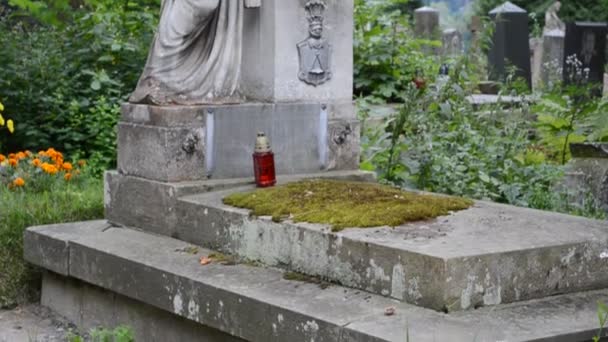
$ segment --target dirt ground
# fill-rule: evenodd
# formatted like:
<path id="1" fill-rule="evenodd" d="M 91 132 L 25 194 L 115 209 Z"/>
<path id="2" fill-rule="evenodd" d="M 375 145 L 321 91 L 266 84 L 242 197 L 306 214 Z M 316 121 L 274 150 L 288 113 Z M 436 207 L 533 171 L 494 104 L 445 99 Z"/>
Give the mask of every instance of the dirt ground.
<path id="1" fill-rule="evenodd" d="M 73 328 L 64 320 L 51 313 L 48 309 L 35 304 L 23 306 L 10 310 L 0 310 L 0 342 L 66 342 L 68 334 Z"/>

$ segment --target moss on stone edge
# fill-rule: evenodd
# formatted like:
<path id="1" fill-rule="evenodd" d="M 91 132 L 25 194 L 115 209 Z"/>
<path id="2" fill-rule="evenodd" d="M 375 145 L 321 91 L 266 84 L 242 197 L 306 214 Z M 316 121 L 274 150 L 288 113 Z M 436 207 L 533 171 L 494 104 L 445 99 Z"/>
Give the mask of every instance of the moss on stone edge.
<path id="1" fill-rule="evenodd" d="M 406 223 L 430 219 L 449 214 L 452 211 L 464 210 L 472 206 L 474 201 L 463 198 L 422 194 L 404 191 L 390 186 L 368 183 L 313 179 L 291 183 L 271 188 L 260 189 L 250 192 L 233 194 L 223 199 L 224 204 L 236 207 L 250 209 L 253 216 L 271 216 L 275 222 L 288 219 L 298 222 L 329 224 L 335 232 L 350 227 L 366 228 L 384 226 L 398 226 Z"/>

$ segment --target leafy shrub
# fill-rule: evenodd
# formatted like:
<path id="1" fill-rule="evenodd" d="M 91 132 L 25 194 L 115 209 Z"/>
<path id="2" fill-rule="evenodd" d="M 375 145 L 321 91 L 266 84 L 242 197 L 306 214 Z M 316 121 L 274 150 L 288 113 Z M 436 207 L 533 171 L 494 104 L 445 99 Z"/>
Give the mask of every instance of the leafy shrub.
<path id="1" fill-rule="evenodd" d="M 565 71 L 571 82 L 567 84 L 559 82 L 552 87 L 548 87 L 542 95 L 533 110 L 537 116 L 537 127 L 541 142 L 546 146 L 549 158 L 564 164 L 570 159 L 569 143 L 592 142 L 601 142 L 608 141 L 608 121 L 605 114 L 608 110 L 608 99 L 599 97 L 601 86 L 596 84 L 590 84 L 588 78 L 588 70 L 582 69 L 582 63 L 576 59 L 576 56 L 571 56 L 566 60 L 567 67 Z"/>
<path id="2" fill-rule="evenodd" d="M 395 0 L 376 2 L 371 2 L 364 0 L 357 0 L 355 8 L 355 27 L 354 60 L 355 94 L 370 95 L 387 100 L 394 100 L 400 98 L 400 95 L 418 73 L 432 81 L 439 70 L 439 62 L 437 58 L 424 53 L 423 48 L 436 48 L 440 46 L 440 42 L 414 39 L 407 16 L 399 10 L 403 1 Z"/>
<path id="3" fill-rule="evenodd" d="M 565 21 L 585 20 L 602 21 L 608 21 L 608 0 L 578 0 L 576 1 L 562 1 L 562 8 L 559 13 L 560 18 Z M 549 6 L 556 2 L 552 0 L 512 0 L 513 3 L 525 9 L 530 13 L 534 13 L 534 17 L 538 19 L 538 25 L 544 26 L 544 15 Z M 477 0 L 477 11 L 479 15 L 486 15 L 491 10 L 505 2 L 502 0 Z"/>
<path id="4" fill-rule="evenodd" d="M 467 63 L 460 63 L 454 69 L 449 80 L 444 86 L 418 89 L 412 84 L 407 88 L 399 111 L 386 122 L 378 127 L 369 127 L 363 137 L 364 161 L 361 168 L 377 171 L 382 180 L 397 185 L 424 190 L 541 209 L 580 213 L 592 216 L 602 216 L 595 208 L 586 208 L 583 212 L 568 205 L 566 194 L 555 191 L 556 184 L 563 176 L 564 170 L 560 163 L 551 162 L 552 152 L 543 139 L 537 140 L 534 136 L 536 125 L 526 98 L 521 98 L 521 105 L 505 109 L 497 104 L 477 110 L 466 99 L 467 92 L 463 88 L 468 80 L 461 71 L 468 69 Z M 368 107 L 364 98 L 359 105 L 364 112 Z M 516 88 L 508 84 L 503 88 L 509 92 Z"/>
<path id="5" fill-rule="evenodd" d="M 85 9 L 75 11 L 59 25 L 39 25 L 8 18 L 0 19 L 0 59 L 4 62 L 0 72 L 0 96 L 11 104 L 6 113 L 10 115 L 19 115 L 18 130 L 9 142 L 6 138 L 0 140 L 8 149 L 15 150 L 22 149 L 37 150 L 46 146 L 53 146 L 69 153 L 89 157 L 94 153 L 102 168 L 114 166 L 115 158 L 115 126 L 119 112 L 119 106 L 134 88 L 142 69 L 157 20 L 156 16 L 157 8 L 149 8 L 131 1 L 118 4 L 107 1 L 88 1 Z M 40 1 L 28 1 L 36 4 Z"/>

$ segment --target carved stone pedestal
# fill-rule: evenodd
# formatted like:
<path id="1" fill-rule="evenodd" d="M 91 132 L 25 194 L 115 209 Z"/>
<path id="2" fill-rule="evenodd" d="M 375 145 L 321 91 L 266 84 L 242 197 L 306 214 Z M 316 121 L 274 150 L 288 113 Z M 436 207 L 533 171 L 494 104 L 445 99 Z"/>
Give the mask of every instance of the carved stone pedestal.
<path id="1" fill-rule="evenodd" d="M 247 177 L 253 177 L 252 154 L 257 132 L 262 131 L 269 135 L 274 152 L 277 174 L 284 175 L 311 173 L 334 170 L 358 170 L 359 158 L 360 126 L 354 115 L 353 103 L 341 103 L 325 104 L 317 102 L 303 103 L 253 103 L 234 105 L 161 107 L 127 104 L 123 106 L 122 119 L 118 127 L 118 170 L 121 174 L 164 182 L 176 182 Z"/>

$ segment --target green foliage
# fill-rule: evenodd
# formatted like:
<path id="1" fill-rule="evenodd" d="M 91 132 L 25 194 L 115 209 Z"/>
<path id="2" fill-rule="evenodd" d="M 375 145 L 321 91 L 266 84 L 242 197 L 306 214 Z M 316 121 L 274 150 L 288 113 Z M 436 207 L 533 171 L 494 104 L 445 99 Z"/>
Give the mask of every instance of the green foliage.
<path id="1" fill-rule="evenodd" d="M 579 0 L 575 1 L 562 1 L 562 8 L 558 14 L 561 19 L 567 22 L 576 20 L 583 21 L 598 21 L 596 22 L 608 21 L 608 0 Z M 544 25 L 544 16 L 546 11 L 556 0 L 512 0 L 513 3 L 527 10 L 531 14 L 532 12 L 537 20 L 537 25 L 541 27 Z M 478 0 L 476 12 L 480 15 L 486 16 L 490 10 L 504 3 L 504 0 Z M 534 21 L 530 23 L 534 26 Z"/>
<path id="2" fill-rule="evenodd" d="M 362 168 L 377 171 L 380 179 L 393 184 L 429 191 L 479 199 L 491 200 L 520 206 L 582 214 L 599 218 L 602 214 L 593 207 L 585 208 L 573 208 L 568 205 L 567 194 L 555 190 L 555 185 L 563 176 L 563 166 L 550 161 L 555 155 L 545 139 L 536 140 L 532 133 L 537 129 L 528 101 L 522 97 L 521 105 L 507 108 L 497 105 L 485 107 L 478 111 L 465 99 L 468 92 L 464 88 L 470 81 L 466 76 L 470 61 L 466 57 L 453 68 L 449 82 L 442 87 L 430 87 L 421 91 L 410 85 L 404 94 L 400 110 L 379 127 L 368 125 L 361 141 L 364 150 Z M 580 118 L 598 108 L 588 101 L 576 109 Z M 516 95 L 517 86 L 515 82 L 504 85 L 503 90 L 511 95 Z M 366 99 L 360 99 L 360 106 L 364 111 L 369 109 Z M 554 132 L 540 135 L 546 137 L 558 137 Z M 568 140 L 573 141 L 574 135 L 571 131 Z M 364 112 L 362 118 L 369 116 Z M 508 82 L 514 78 L 507 77 Z"/>
<path id="3" fill-rule="evenodd" d="M 87 158 L 94 154 L 101 168 L 112 167 L 115 160 L 115 125 L 118 118 L 120 104 L 134 88 L 144 63 L 157 20 L 156 15 L 158 8 L 148 8 L 136 2 L 115 3 L 97 0 L 86 2 L 84 9 L 70 12 L 70 17 L 62 21 L 63 25 L 31 25 L 26 21 L 18 21 L 14 19 L 0 19 L 0 60 L 4 61 L 0 72 L 0 97 L 4 99 L 7 106 L 7 115 L 20 118 L 14 136 L 1 142 L 10 150 L 25 149 L 36 150 L 49 146 L 53 146 L 72 155 L 77 154 Z M 23 8 L 30 8 L 22 1 Z M 56 2 L 46 3 L 49 7 Z M 27 1 L 35 4 L 41 1 Z"/>
<path id="4" fill-rule="evenodd" d="M 90 342 L 135 342 L 134 334 L 131 328 L 127 326 L 120 326 L 112 330 L 107 329 L 103 328 L 99 328 L 91 330 L 90 334 Z M 67 338 L 68 342 L 84 342 L 85 340 L 83 337 L 70 333 Z"/>
<path id="5" fill-rule="evenodd" d="M 103 218 L 103 186 L 100 180 L 89 178 L 76 184 L 65 182 L 56 184 L 54 188 L 47 192 L 11 191 L 4 187 L 0 187 L 0 243 L 0 307 L 6 307 L 35 298 L 40 274 L 23 260 L 23 242 L 22 238 L 25 228 L 32 226 L 65 222 L 72 222 Z"/>
<path id="6" fill-rule="evenodd" d="M 423 48 L 440 48 L 440 41 L 414 40 L 407 17 L 400 10 L 407 1 L 394 0 L 379 2 L 370 2 L 363 0 L 357 0 L 355 8 L 355 30 L 354 55 L 355 93 L 365 95 L 372 95 L 382 99 L 391 100 L 398 99 L 418 72 L 431 81 L 438 72 L 439 68 L 438 59 L 423 52 Z"/>
<path id="7" fill-rule="evenodd" d="M 608 101 L 594 95 L 598 92 L 593 87 L 585 84 L 576 84 L 564 85 L 560 84 L 543 94 L 533 109 L 537 116 L 537 125 L 540 141 L 546 148 L 547 155 L 552 159 L 564 164 L 570 159 L 569 144 L 588 141 L 599 142 L 608 141 L 608 124 L 605 116 L 608 109 Z"/>
<path id="8" fill-rule="evenodd" d="M 49 0 L 45 1 L 25 0 L 9 0 L 9 4 L 20 9 L 21 10 L 13 14 L 14 15 L 33 18 L 42 23 L 59 26 L 63 24 L 63 22 L 69 15 L 71 8 L 69 0 Z"/>
<path id="9" fill-rule="evenodd" d="M 597 303 L 598 307 L 597 312 L 600 327 L 596 336 L 593 337 L 593 342 L 600 342 L 602 338 L 602 333 L 605 326 L 608 321 L 608 306 L 601 302 Z"/>

